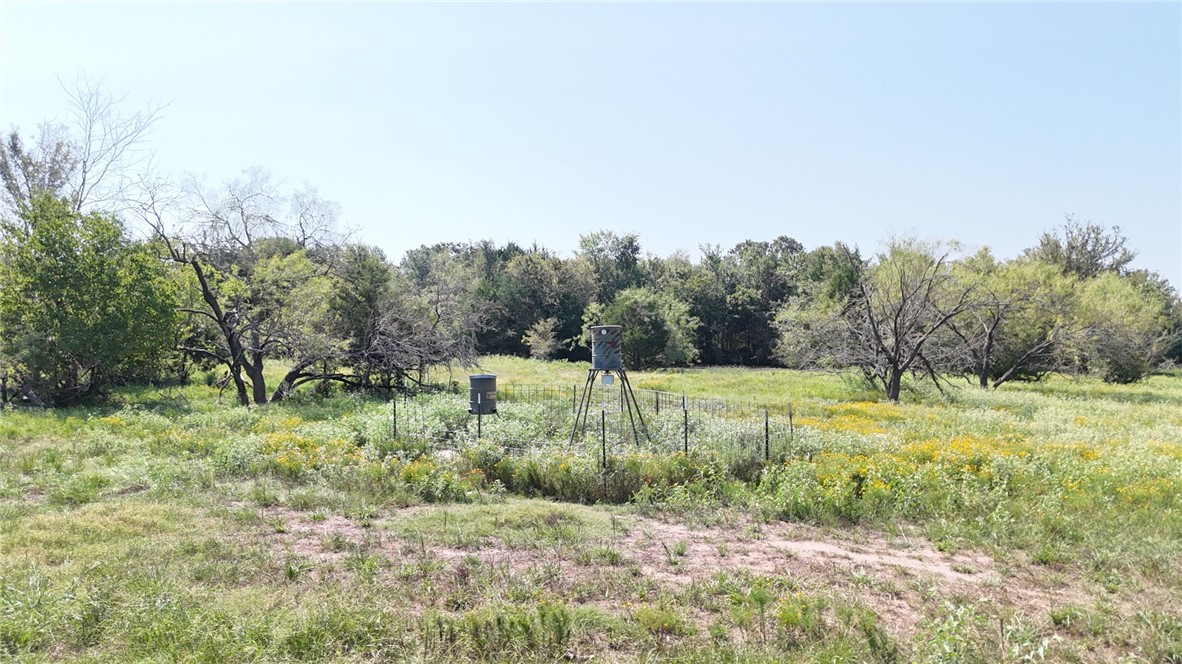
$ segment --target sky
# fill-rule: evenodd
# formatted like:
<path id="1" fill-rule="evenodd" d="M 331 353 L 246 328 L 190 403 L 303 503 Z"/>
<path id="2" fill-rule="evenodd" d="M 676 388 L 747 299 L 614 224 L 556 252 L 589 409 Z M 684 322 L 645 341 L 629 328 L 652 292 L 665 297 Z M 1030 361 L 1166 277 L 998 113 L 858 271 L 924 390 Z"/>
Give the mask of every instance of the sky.
<path id="1" fill-rule="evenodd" d="M 569 256 L 581 235 L 599 229 L 638 233 L 644 250 L 663 256 L 681 248 L 696 258 L 699 246 L 791 236 L 810 248 L 842 241 L 872 252 L 893 235 L 959 240 L 969 249 L 987 245 L 1000 257 L 1016 256 L 1069 215 L 1122 229 L 1139 256 L 1132 266 L 1156 270 L 1182 288 L 1182 4 L 1015 3 L 825 4 L 787 3 L 28 3 L 0 1 L 0 127 L 31 135 L 42 121 L 65 118 L 67 98 L 59 82 L 86 72 L 133 112 L 158 102 L 168 104 L 148 138 L 160 166 L 221 181 L 257 165 L 293 188 L 308 183 L 342 206 L 342 221 L 394 260 L 421 244 L 485 239 L 543 246 Z"/>

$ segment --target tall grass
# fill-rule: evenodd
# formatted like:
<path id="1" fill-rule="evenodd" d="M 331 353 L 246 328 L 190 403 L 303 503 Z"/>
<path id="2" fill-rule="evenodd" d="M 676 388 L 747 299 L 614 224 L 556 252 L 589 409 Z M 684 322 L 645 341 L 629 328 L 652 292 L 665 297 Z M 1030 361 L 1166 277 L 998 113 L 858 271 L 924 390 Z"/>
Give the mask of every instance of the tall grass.
<path id="1" fill-rule="evenodd" d="M 1141 608 L 1117 616 L 1101 600 L 1054 608 L 1047 618 L 1060 637 L 1132 657 L 1166 663 L 1182 656 L 1182 595 L 1182 376 L 1155 376 L 1137 385 L 1119 387 L 1062 378 L 995 391 L 911 392 L 901 405 L 881 402 L 844 377 L 772 370 L 695 369 L 632 374 L 635 386 L 705 396 L 736 396 L 769 407 L 791 400 L 796 416 L 793 436 L 779 438 L 768 461 L 761 450 L 762 424 L 722 418 L 697 420 L 689 453 L 678 445 L 685 424 L 678 411 L 649 420 L 655 442 L 637 445 L 616 430 L 606 458 L 595 431 L 569 444 L 570 412 L 543 404 L 505 402 L 477 427 L 456 394 L 422 396 L 401 405 L 405 425 L 395 436 L 387 400 L 340 394 L 324 399 L 302 396 L 261 409 L 217 403 L 217 391 L 199 384 L 179 390 L 127 389 L 111 407 L 0 412 L 0 655 L 31 661 L 71 660 L 288 661 L 294 660 L 547 661 L 594 654 L 603 659 L 734 661 L 939 659 L 953 652 L 960 661 L 1032 661 L 1050 636 L 1031 616 L 1002 616 L 971 602 L 936 599 L 908 642 L 894 643 L 870 606 L 802 591 L 789 580 L 718 579 L 680 592 L 637 576 L 603 537 L 616 515 L 577 506 L 551 507 L 506 496 L 540 497 L 580 504 L 619 504 L 648 513 L 700 515 L 720 510 L 743 511 L 755 518 L 921 532 L 943 549 L 982 548 L 1007 565 L 1028 562 L 1065 578 L 1079 577 Z M 426 555 L 425 539 L 475 547 L 494 536 L 603 570 L 596 587 L 565 585 L 545 566 L 513 572 L 472 561 L 445 564 Z M 342 516 L 362 530 L 401 507 L 427 503 L 444 506 L 420 518 L 399 516 L 394 532 L 333 538 L 334 564 L 265 542 L 287 530 L 284 513 Z M 499 374 L 500 383 L 577 384 L 587 367 L 488 357 L 479 369 Z M 399 558 L 375 542 L 383 536 L 402 538 Z"/>

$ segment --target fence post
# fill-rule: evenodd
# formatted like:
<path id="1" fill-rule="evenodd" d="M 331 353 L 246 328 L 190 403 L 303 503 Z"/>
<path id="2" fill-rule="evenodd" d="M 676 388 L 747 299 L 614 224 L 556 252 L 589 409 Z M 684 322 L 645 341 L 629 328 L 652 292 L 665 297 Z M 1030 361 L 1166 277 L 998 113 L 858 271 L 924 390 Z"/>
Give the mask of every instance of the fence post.
<path id="1" fill-rule="evenodd" d="M 392 435 L 395 440 L 398 438 L 397 408 L 397 392 L 391 402 L 392 408 Z"/>
<path id="2" fill-rule="evenodd" d="M 688 404 L 685 395 L 683 395 L 683 452 L 688 455 Z"/>
<path id="3" fill-rule="evenodd" d="M 764 435 L 765 441 L 764 449 L 765 455 L 765 461 L 770 461 L 770 437 L 769 414 L 767 409 L 765 409 Z"/>
<path id="4" fill-rule="evenodd" d="M 477 404 L 478 426 L 478 442 L 482 435 L 482 393 L 477 393 Z"/>
<path id="5" fill-rule="evenodd" d="M 660 411 L 660 391 L 654 391 L 655 414 L 659 417 Z"/>
<path id="6" fill-rule="evenodd" d="M 605 409 L 601 409 L 601 467 L 605 472 L 606 470 L 606 413 Z"/>
<path id="7" fill-rule="evenodd" d="M 789 401 L 788 408 L 789 430 L 789 442 L 792 443 L 794 442 L 794 431 L 793 414 L 792 405 Z"/>
<path id="8" fill-rule="evenodd" d="M 576 396 L 577 390 L 576 386 L 572 385 L 571 391 L 572 397 L 572 413 L 577 414 Z"/>

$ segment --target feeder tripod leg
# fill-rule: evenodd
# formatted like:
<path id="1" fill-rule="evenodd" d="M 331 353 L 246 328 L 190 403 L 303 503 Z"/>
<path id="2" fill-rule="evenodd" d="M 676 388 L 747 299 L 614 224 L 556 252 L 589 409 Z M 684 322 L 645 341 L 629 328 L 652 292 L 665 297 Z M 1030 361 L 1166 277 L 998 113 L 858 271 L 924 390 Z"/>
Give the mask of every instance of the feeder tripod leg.
<path id="1" fill-rule="evenodd" d="M 585 435 L 590 409 L 594 395 L 594 388 L 595 380 L 598 375 L 598 371 L 591 371 L 588 376 L 587 383 L 584 389 L 584 403 L 581 404 L 583 415 L 583 421 L 580 436 Z"/>
<path id="2" fill-rule="evenodd" d="M 590 390 L 594 380 L 595 372 L 593 371 L 589 373 L 584 385 L 583 392 L 578 401 L 578 408 L 575 413 L 575 417 L 568 446 L 573 445 L 576 435 L 579 435 L 580 429 L 580 416 L 583 422 L 582 431 L 585 434 L 586 423 L 592 394 Z"/>
<path id="3" fill-rule="evenodd" d="M 636 420 L 633 415 L 633 409 L 635 406 L 636 416 L 640 415 L 639 404 L 635 402 L 635 397 L 631 389 L 630 384 L 625 373 L 621 369 L 621 396 L 627 411 L 634 437 L 634 441 L 637 448 L 639 448 L 639 438 L 636 426 Z"/>
<path id="4" fill-rule="evenodd" d="M 631 402 L 636 406 L 636 416 L 640 419 L 641 428 L 644 432 L 649 443 L 653 442 L 649 433 L 641 411 L 636 399 L 630 383 L 625 372 L 620 369 L 621 379 L 628 392 Z M 636 436 L 635 429 L 635 424 L 633 422 L 634 436 Z M 639 443 L 637 438 L 637 445 Z"/>

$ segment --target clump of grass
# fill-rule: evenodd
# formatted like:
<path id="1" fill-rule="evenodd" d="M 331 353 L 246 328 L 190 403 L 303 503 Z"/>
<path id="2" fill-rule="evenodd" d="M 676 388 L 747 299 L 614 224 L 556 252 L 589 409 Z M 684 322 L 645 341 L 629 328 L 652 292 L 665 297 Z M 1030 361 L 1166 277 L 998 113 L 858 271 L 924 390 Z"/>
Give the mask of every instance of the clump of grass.
<path id="1" fill-rule="evenodd" d="M 649 633 L 655 635 L 685 636 L 694 633 L 693 625 L 677 611 L 671 607 L 666 606 L 642 605 L 635 608 L 632 613 L 633 617 L 640 626 Z"/>

